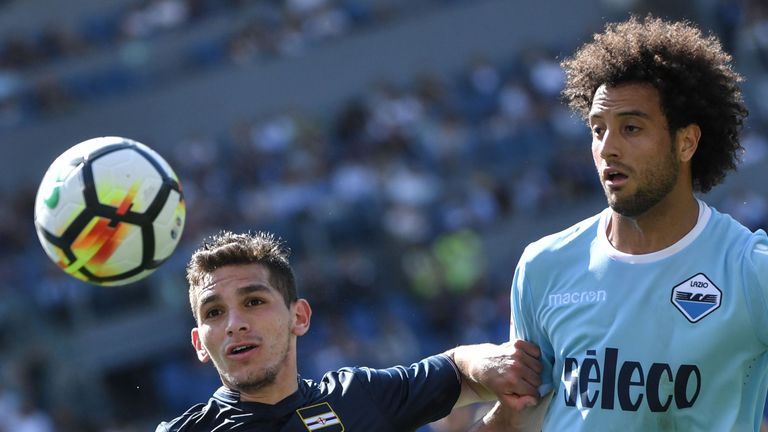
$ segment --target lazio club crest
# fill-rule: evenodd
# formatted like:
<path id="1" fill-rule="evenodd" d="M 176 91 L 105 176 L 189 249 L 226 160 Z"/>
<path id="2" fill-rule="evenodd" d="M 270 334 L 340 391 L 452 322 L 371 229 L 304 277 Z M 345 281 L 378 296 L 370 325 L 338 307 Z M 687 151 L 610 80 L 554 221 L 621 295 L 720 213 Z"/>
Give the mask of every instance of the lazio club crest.
<path id="1" fill-rule="evenodd" d="M 338 416 L 327 402 L 326 402 L 295 410 L 301 419 L 308 431 L 335 432 L 343 432 L 345 429 Z"/>
<path id="2" fill-rule="evenodd" d="M 721 301 L 722 293 L 718 287 L 702 273 L 698 273 L 673 288 L 671 301 L 678 310 L 692 323 L 696 323 L 715 310 L 721 305 Z"/>

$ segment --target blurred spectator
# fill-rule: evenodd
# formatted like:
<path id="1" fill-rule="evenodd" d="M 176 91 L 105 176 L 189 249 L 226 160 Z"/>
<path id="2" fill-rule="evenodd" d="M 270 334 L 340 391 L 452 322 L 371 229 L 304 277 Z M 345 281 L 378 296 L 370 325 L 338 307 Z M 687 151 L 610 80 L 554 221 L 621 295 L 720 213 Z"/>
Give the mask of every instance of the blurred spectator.
<path id="1" fill-rule="evenodd" d="M 489 282 L 490 262 L 483 245 L 505 222 L 544 219 L 549 211 L 600 196 L 583 123 L 566 112 L 557 98 L 564 82 L 553 47 L 531 47 L 504 65 L 479 56 L 470 60 L 460 77 L 424 75 L 402 85 L 382 81 L 322 116 L 288 110 L 265 116 L 234 119 L 229 131 L 191 131 L 179 137 L 170 162 L 183 180 L 188 212 L 185 233 L 172 272 L 182 276 L 186 249 L 199 238 L 221 228 L 272 229 L 294 246 L 300 288 L 320 312 L 311 336 L 300 348 L 306 378 L 341 364 L 385 364 L 405 362 L 458 343 L 507 338 L 508 286 Z M 87 56 L 118 43 L 141 42 L 175 31 L 180 32 L 217 14 L 243 15 L 242 23 L 205 42 L 211 62 L 256 63 L 281 55 L 299 55 L 322 41 L 353 32 L 358 24 L 407 16 L 417 6 L 405 1 L 377 7 L 330 0 L 299 0 L 284 2 L 142 0 L 115 11 L 116 19 L 106 22 L 105 45 L 74 27 L 49 26 L 40 45 L 25 37 L 8 38 L 0 51 L 0 126 L 19 124 L 31 112 L 52 117 L 89 101 L 54 74 L 27 84 L 23 69 L 58 59 Z M 109 322 L 126 309 L 142 314 L 158 307 L 185 308 L 183 281 L 148 281 L 131 291 L 94 289 L 69 277 L 48 263 L 42 273 L 38 266 L 43 258 L 30 227 L 31 187 L 26 186 L 10 197 L 1 197 L 8 205 L 0 207 L 0 294 L 0 320 L 11 322 L 18 314 L 33 323 L 37 333 L 60 336 Z M 27 399 L 0 381 L 0 432 L 54 430 L 96 432 L 76 411 L 42 400 Z M 217 381 L 195 365 L 192 353 L 173 350 L 156 360 L 151 379 L 170 413 L 201 399 Z M 744 135 L 744 169 L 766 162 L 768 108 L 757 84 L 749 95 L 754 98 L 753 122 Z M 758 189 L 728 193 L 720 204 L 747 226 L 766 227 L 768 204 Z M 749 0 L 734 32 L 748 39 L 746 54 L 768 52 L 768 16 L 761 2 Z M 478 411 L 470 406 L 429 427 L 434 432 L 465 431 Z M 110 432 L 146 430 L 137 418 L 135 424 L 113 421 Z M 0 357 L 20 343 L 11 326 L 11 340 L 0 335 Z M 175 80 L 197 71 L 174 69 L 169 73 Z M 611 0 L 617 8 L 630 8 L 634 0 Z M 61 371 L 60 382 L 78 381 Z M 735 7 L 736 2 L 721 1 L 718 7 Z M 349 315 L 332 313 L 342 306 Z"/>
<path id="2" fill-rule="evenodd" d="M 729 193 L 723 204 L 724 211 L 730 214 L 737 220 L 751 230 L 764 229 L 768 228 L 768 201 L 765 196 L 750 189 L 738 189 Z"/>
<path id="3" fill-rule="evenodd" d="M 40 409 L 30 399 L 23 399 L 19 406 L 15 416 L 13 414 L 7 419 L 8 423 L 8 431 L 19 432 L 54 432 L 55 430 L 53 423 L 49 415 L 44 411 Z"/>
<path id="4" fill-rule="evenodd" d="M 751 57 L 760 62 L 764 69 L 768 69 L 768 6 L 761 0 L 746 0 L 745 12 L 746 22 L 743 29 L 746 54 L 747 60 Z"/>
<path id="5" fill-rule="evenodd" d="M 20 402 L 17 394 L 4 386 L 2 380 L 0 380 L 0 432 L 12 432 L 11 428 L 15 422 L 18 415 Z"/>
<path id="6" fill-rule="evenodd" d="M 742 140 L 742 144 L 744 149 L 744 154 L 742 160 L 743 165 L 747 166 L 760 163 L 768 159 L 768 136 L 763 131 L 766 129 L 757 125 L 752 129 L 744 132 Z"/>

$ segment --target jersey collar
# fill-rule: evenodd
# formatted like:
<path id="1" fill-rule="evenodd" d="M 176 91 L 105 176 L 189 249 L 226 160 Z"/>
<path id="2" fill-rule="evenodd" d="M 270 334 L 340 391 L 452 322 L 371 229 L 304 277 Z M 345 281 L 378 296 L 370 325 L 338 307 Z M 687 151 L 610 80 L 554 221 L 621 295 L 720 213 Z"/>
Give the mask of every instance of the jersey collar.
<path id="1" fill-rule="evenodd" d="M 671 256 L 684 249 L 692 243 L 699 236 L 706 226 L 711 216 L 711 208 L 697 198 L 699 209 L 697 223 L 688 233 L 675 243 L 661 250 L 646 254 L 630 254 L 622 252 L 613 247 L 607 237 L 607 228 L 612 211 L 610 207 L 605 209 L 601 214 L 599 220 L 597 238 L 599 247 L 611 258 L 615 260 L 632 264 L 638 264 L 655 262 Z"/>
<path id="2" fill-rule="evenodd" d="M 306 398 L 304 388 L 308 385 L 299 378 L 299 389 L 284 399 L 273 405 L 256 402 L 246 401 L 240 401 L 240 393 L 236 391 L 223 386 L 219 387 L 213 394 L 213 398 L 223 404 L 245 410 L 250 414 L 259 418 L 269 418 L 280 417 L 294 411 L 299 407 L 303 405 Z"/>

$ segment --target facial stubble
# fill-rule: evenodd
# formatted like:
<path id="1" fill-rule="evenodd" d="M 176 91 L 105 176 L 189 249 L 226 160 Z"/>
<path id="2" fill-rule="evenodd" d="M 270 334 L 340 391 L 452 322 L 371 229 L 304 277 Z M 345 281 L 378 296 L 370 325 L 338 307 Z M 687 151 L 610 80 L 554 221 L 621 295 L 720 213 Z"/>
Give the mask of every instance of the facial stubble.
<path id="1" fill-rule="evenodd" d="M 613 195 L 608 187 L 604 186 L 604 189 L 609 206 L 617 213 L 630 218 L 636 217 L 646 212 L 660 202 L 673 190 L 678 179 L 680 164 L 676 157 L 676 146 L 673 136 L 669 148 L 671 149 L 659 163 L 659 168 L 651 170 L 646 172 L 647 180 L 645 184 L 640 184 L 637 190 L 633 195 L 620 199 Z"/>
<path id="2" fill-rule="evenodd" d="M 290 327 L 286 333 L 286 340 L 280 353 L 277 360 L 272 364 L 266 365 L 258 370 L 252 371 L 245 377 L 239 379 L 226 373 L 222 374 L 223 380 L 227 383 L 228 387 L 232 388 L 242 393 L 252 393 L 258 391 L 275 383 L 277 377 L 282 368 L 287 364 L 287 360 L 290 350 L 291 331 Z"/>

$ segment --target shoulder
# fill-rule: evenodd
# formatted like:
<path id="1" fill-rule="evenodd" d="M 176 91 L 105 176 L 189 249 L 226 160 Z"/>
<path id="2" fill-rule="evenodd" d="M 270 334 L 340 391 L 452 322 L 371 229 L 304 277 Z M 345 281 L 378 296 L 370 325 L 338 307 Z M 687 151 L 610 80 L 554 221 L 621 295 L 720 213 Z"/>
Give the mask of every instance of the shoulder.
<path id="1" fill-rule="evenodd" d="M 310 383 L 308 389 L 311 393 L 308 399 L 327 398 L 333 400 L 355 401 L 357 405 L 372 402 L 387 405 L 400 405 L 402 401 L 425 397 L 426 394 L 440 394 L 439 398 L 457 398 L 461 387 L 461 377 L 453 360 L 445 354 L 438 354 L 421 360 L 408 366 L 401 365 L 380 369 L 365 367 L 349 367 L 326 373 L 318 384 Z"/>
<path id="2" fill-rule="evenodd" d="M 751 234 L 745 245 L 740 248 L 741 252 L 734 256 L 732 262 L 739 266 L 741 271 L 734 271 L 732 276 L 743 288 L 747 306 L 759 339 L 765 344 L 768 344 L 768 237 L 764 231 L 759 230 Z"/>
<path id="3" fill-rule="evenodd" d="M 765 250 L 768 239 L 764 230 L 758 230 L 753 232 L 726 213 L 721 213 L 713 207 L 710 207 L 712 211 L 711 222 L 711 231 L 706 237 L 720 250 L 727 250 L 736 254 L 736 258 L 740 260 L 745 260 L 749 262 L 755 261 L 763 261 L 765 256 Z"/>
<path id="4" fill-rule="evenodd" d="M 435 378 L 436 375 L 443 375 L 460 379 L 457 366 L 449 356 L 444 354 L 438 354 L 423 359 L 408 366 L 400 365 L 385 369 L 380 369 L 360 368 L 360 371 L 367 377 L 377 374 L 398 379 L 409 379 L 413 378 L 424 379 Z"/>
<path id="5" fill-rule="evenodd" d="M 193 406 L 181 415 L 169 421 L 161 422 L 156 428 L 155 432 L 178 432 L 193 431 L 193 428 L 198 425 L 198 421 L 205 416 L 205 412 L 209 409 L 209 405 L 200 403 Z"/>
<path id="6" fill-rule="evenodd" d="M 556 259 L 563 259 L 562 254 L 569 251 L 582 254 L 584 253 L 584 248 L 588 247 L 592 243 L 596 236 L 599 223 L 603 212 L 601 212 L 577 223 L 561 231 L 546 236 L 528 245 L 521 256 L 520 262 L 523 264 L 529 264 L 535 261 L 545 260 L 554 253 L 556 252 Z"/>
<path id="7" fill-rule="evenodd" d="M 320 396 L 335 408 L 341 417 L 353 417 L 362 415 L 366 417 L 365 423 L 387 425 L 383 430 L 414 430 L 418 427 L 445 416 L 450 412 L 459 397 L 461 389 L 461 382 L 454 363 L 447 355 L 439 354 L 421 360 L 408 366 L 401 365 L 380 369 L 365 367 L 350 367 L 327 373 L 318 384 L 320 395 L 316 394 L 312 398 Z"/>
<path id="8" fill-rule="evenodd" d="M 441 379 L 461 381 L 458 370 L 452 359 L 444 354 L 438 354 L 421 360 L 408 366 L 401 365 L 380 369 L 365 367 L 347 367 L 325 374 L 319 384 L 306 380 L 310 388 L 316 388 L 322 393 L 328 393 L 338 389 L 342 391 L 353 386 L 374 386 L 389 381 L 400 382 L 443 378 Z"/>
<path id="9" fill-rule="evenodd" d="M 756 274 L 760 277 L 765 285 L 768 285 L 768 236 L 765 231 L 759 230 L 752 235 L 745 251 L 746 255 L 746 260 L 754 270 Z"/>
<path id="10" fill-rule="evenodd" d="M 155 432 L 186 432 L 209 431 L 220 425 L 221 421 L 226 422 L 227 416 L 221 416 L 221 412 L 228 412 L 239 401 L 239 395 L 229 390 L 222 386 L 216 390 L 207 403 L 201 403 L 194 405 L 181 415 L 169 421 L 160 423 L 157 427 Z"/>
<path id="11" fill-rule="evenodd" d="M 710 221 L 711 229 L 716 233 L 727 237 L 736 241 L 742 241 L 759 233 L 760 232 L 754 233 L 735 219 L 730 215 L 726 213 L 722 213 L 712 206 L 708 206 L 711 212 Z"/>

